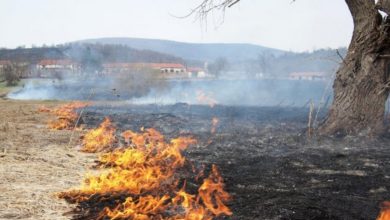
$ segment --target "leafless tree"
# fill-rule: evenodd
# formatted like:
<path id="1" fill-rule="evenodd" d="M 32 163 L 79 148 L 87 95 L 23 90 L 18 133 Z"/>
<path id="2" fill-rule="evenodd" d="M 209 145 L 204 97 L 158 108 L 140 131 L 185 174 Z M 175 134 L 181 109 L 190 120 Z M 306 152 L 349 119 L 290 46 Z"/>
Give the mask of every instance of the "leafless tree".
<path id="1" fill-rule="evenodd" d="M 388 98 L 390 89 L 390 20 L 385 16 L 383 17 L 380 12 L 390 13 L 390 0 L 379 0 L 376 4 L 376 0 L 344 0 L 348 7 L 354 22 L 353 36 L 348 49 L 348 53 L 337 72 L 333 87 L 334 93 L 334 100 L 328 114 L 327 118 L 322 124 L 319 130 L 321 134 L 332 134 L 340 132 L 351 134 L 357 134 L 363 132 L 367 132 L 371 134 L 379 134 L 385 131 L 384 126 L 385 103 Z M 224 12 L 228 8 L 235 4 L 240 0 L 203 0 L 198 7 L 193 10 L 191 13 L 204 18 L 210 11 L 217 10 Z"/>
<path id="2" fill-rule="evenodd" d="M 4 70 L 4 76 L 6 83 L 7 86 L 15 86 L 20 79 L 18 75 L 16 65 L 10 64 L 5 66 L 3 72 Z"/>

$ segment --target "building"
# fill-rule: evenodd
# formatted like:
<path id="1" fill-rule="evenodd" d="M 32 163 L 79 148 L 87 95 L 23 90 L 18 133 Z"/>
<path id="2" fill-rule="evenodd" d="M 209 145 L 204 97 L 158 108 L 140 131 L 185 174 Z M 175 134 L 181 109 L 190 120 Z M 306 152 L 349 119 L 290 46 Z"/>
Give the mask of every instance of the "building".
<path id="1" fill-rule="evenodd" d="M 152 63 L 150 64 L 153 69 L 158 69 L 162 73 L 180 74 L 187 73 L 187 69 L 186 68 L 183 64 L 175 63 Z"/>
<path id="2" fill-rule="evenodd" d="M 211 76 L 207 74 L 204 69 L 197 67 L 190 67 L 187 69 L 188 75 L 188 77 L 193 78 L 207 78 Z"/>
<path id="3" fill-rule="evenodd" d="M 38 70 L 58 70 L 58 71 L 62 70 L 66 70 L 75 71 L 79 70 L 80 66 L 79 64 L 70 60 L 66 59 L 56 59 L 58 60 L 52 59 L 44 59 L 46 60 L 41 60 L 36 66 Z"/>
<path id="4" fill-rule="evenodd" d="M 107 63 L 103 64 L 104 71 L 103 72 L 108 75 L 115 75 L 119 74 L 128 73 L 135 70 L 146 69 L 150 69 L 155 70 L 160 73 L 162 77 L 167 78 L 184 78 L 188 77 L 187 71 L 186 67 L 182 64 L 176 63 Z"/>
<path id="5" fill-rule="evenodd" d="M 147 68 L 146 66 L 141 64 L 142 63 L 107 63 L 103 64 L 103 73 L 107 75 L 115 75 L 123 73 L 128 73 L 126 72 L 132 71 L 136 69 Z"/>
<path id="6" fill-rule="evenodd" d="M 321 72 L 294 72 L 289 74 L 289 79 L 292 80 L 325 80 L 327 78 L 325 73 Z"/>
<path id="7" fill-rule="evenodd" d="M 13 64 L 12 63 L 12 62 L 8 60 L 0 60 L 0 69 L 3 69 L 5 66 Z"/>

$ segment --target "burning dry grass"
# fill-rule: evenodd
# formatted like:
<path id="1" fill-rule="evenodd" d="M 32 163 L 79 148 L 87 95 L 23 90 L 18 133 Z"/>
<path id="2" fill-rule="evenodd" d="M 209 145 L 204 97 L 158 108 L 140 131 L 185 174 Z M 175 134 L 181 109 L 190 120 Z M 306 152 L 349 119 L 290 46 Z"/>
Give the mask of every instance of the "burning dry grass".
<path id="1" fill-rule="evenodd" d="M 60 193 L 58 197 L 63 198 L 72 203 L 76 203 L 85 208 L 87 203 L 90 210 L 84 215 L 85 218 L 110 219 L 181 219 L 201 220 L 210 219 L 216 216 L 233 214 L 225 204 L 230 199 L 230 195 L 223 189 L 224 185 L 223 180 L 216 166 L 214 164 L 208 178 L 204 178 L 196 193 L 191 194 L 186 192 L 186 180 L 179 177 L 179 171 L 190 164 L 181 153 L 190 145 L 195 144 L 196 140 L 190 137 L 179 137 L 166 142 L 164 136 L 154 129 L 148 129 L 139 133 L 131 131 L 121 133 L 126 142 L 127 146 L 101 155 L 99 159 L 99 167 L 104 169 L 100 175 L 89 175 L 85 179 L 81 189 Z M 92 136 L 84 141 L 85 145 L 88 141 L 99 142 L 106 146 L 108 142 L 99 138 L 104 136 Z M 107 118 L 97 130 L 107 130 L 112 134 L 112 129 L 108 124 Z"/>
<path id="2" fill-rule="evenodd" d="M 45 107 L 41 107 L 37 110 L 40 112 L 47 112 L 52 114 L 56 116 L 58 118 L 55 120 L 53 120 L 48 123 L 48 127 L 52 129 L 59 130 L 70 130 L 74 129 L 76 122 L 78 118 L 78 113 L 75 111 L 78 109 L 83 108 L 89 105 L 88 103 L 82 102 L 75 102 L 71 103 L 65 104 L 54 109 L 50 109 Z"/>
<path id="3" fill-rule="evenodd" d="M 197 96 L 196 98 L 199 104 L 204 104 L 209 105 L 212 109 L 217 103 L 217 102 L 211 95 L 207 95 L 204 91 L 200 90 L 197 91 Z"/>
<path id="4" fill-rule="evenodd" d="M 381 211 L 377 219 L 378 220 L 390 220 L 390 202 L 388 201 L 386 201 L 382 203 Z"/>
<path id="5" fill-rule="evenodd" d="M 112 124 L 109 118 L 105 118 L 103 122 L 101 124 L 97 129 L 93 129 L 86 133 L 83 139 L 82 146 L 83 146 L 82 151 L 85 152 L 93 153 L 102 151 L 107 150 L 114 144 L 115 140 L 115 130 L 116 130 Z"/>
<path id="6" fill-rule="evenodd" d="M 211 121 L 211 134 L 215 134 L 217 127 L 219 123 L 219 119 L 217 117 L 213 117 Z"/>

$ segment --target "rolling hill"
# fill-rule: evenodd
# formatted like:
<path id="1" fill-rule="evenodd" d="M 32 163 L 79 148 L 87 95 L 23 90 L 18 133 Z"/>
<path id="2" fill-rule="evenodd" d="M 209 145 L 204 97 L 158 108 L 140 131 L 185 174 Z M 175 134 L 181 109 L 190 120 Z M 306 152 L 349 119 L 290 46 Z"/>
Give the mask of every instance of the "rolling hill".
<path id="1" fill-rule="evenodd" d="M 129 47 L 141 50 L 150 50 L 173 55 L 187 60 L 191 60 L 212 61 L 220 57 L 223 57 L 235 61 L 252 59 L 256 58 L 260 54 L 264 53 L 278 55 L 285 53 L 284 51 L 251 44 L 225 43 L 187 43 L 174 41 L 153 39 L 133 38 L 99 38 L 97 39 L 90 39 L 78 41 L 80 43 L 89 43 L 112 44 L 116 44 L 129 46 Z"/>

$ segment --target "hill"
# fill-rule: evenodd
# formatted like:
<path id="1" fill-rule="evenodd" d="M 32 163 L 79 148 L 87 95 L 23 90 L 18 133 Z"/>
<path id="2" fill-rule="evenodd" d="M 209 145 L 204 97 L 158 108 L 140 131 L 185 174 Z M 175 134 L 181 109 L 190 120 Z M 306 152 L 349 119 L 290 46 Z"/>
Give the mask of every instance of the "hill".
<path id="1" fill-rule="evenodd" d="M 285 53 L 285 51 L 274 49 L 252 44 L 224 43 L 187 43 L 174 41 L 154 39 L 132 38 L 101 38 L 97 39 L 90 39 L 79 41 L 77 42 L 86 43 L 113 44 L 130 46 L 129 47 L 141 50 L 150 50 L 173 55 L 188 60 L 212 61 L 218 58 L 223 57 L 229 60 L 233 61 L 246 60 L 255 58 L 260 54 L 264 53 L 271 54 L 276 56 Z"/>
<path id="2" fill-rule="evenodd" d="M 185 63 L 182 59 L 174 56 L 153 51 L 147 50 L 139 50 L 121 45 L 107 45 L 82 43 L 76 43 L 72 44 L 69 44 L 52 47 L 32 48 L 2 49 L 0 49 L 0 60 L 10 60 L 16 62 L 20 62 L 37 63 L 41 60 L 46 59 L 70 59 L 81 62 L 87 60 L 93 60 L 97 62 L 174 62 Z"/>

